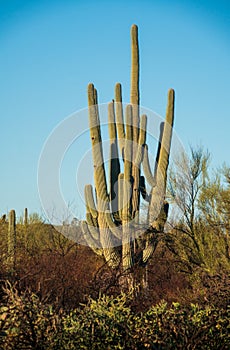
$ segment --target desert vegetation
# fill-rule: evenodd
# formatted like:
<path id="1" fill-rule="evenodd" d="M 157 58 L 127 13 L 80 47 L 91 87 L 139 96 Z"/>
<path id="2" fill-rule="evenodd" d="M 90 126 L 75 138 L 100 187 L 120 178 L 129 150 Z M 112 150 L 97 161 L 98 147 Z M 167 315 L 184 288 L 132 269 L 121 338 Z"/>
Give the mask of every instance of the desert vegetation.
<path id="1" fill-rule="evenodd" d="M 97 92 L 93 84 L 88 85 L 89 125 L 92 145 L 95 193 L 91 184 L 85 186 L 86 220 L 67 225 L 64 229 L 71 231 L 71 239 L 59 232 L 36 213 L 32 213 L 26 208 L 23 217 L 18 217 L 14 210 L 2 215 L 0 222 L 0 349 L 230 349 L 230 272 L 230 168 L 226 165 L 219 169 L 213 170 L 210 165 L 210 155 L 201 147 L 192 147 L 189 156 L 182 152 L 175 163 L 169 166 L 170 149 L 174 114 L 174 90 L 169 89 L 165 123 L 161 125 L 156 161 L 151 169 L 146 142 L 146 115 L 139 115 L 139 55 L 137 26 L 131 28 L 132 56 L 130 104 L 126 108 L 124 122 L 121 89 L 121 84 L 116 84 L 115 99 L 108 106 L 111 159 L 109 176 L 104 167 L 97 99 Z M 149 194 L 144 179 L 151 185 Z M 148 219 L 143 224 L 142 214 Z"/>
<path id="2" fill-rule="evenodd" d="M 190 159 L 182 158 L 182 162 L 170 171 L 167 194 L 172 207 L 180 207 L 176 211 L 177 215 L 169 215 L 166 229 L 158 238 L 158 244 L 147 265 L 134 267 L 132 272 L 136 277 L 145 274 L 146 286 L 127 291 L 119 282 L 124 270 L 119 267 L 112 269 L 102 256 L 97 255 L 89 247 L 75 243 L 56 231 L 52 225 L 46 223 L 36 214 L 29 214 L 25 210 L 25 217 L 16 219 L 14 211 L 2 217 L 0 225 L 1 239 L 0 255 L 1 267 L 0 322 L 0 341 L 2 349 L 149 349 L 228 349 L 230 345 L 229 331 L 230 267 L 229 247 L 230 187 L 229 168 L 225 167 L 213 173 L 209 167 L 208 154 L 199 148 L 191 151 Z M 80 222 L 74 226 L 78 236 L 82 235 Z"/>

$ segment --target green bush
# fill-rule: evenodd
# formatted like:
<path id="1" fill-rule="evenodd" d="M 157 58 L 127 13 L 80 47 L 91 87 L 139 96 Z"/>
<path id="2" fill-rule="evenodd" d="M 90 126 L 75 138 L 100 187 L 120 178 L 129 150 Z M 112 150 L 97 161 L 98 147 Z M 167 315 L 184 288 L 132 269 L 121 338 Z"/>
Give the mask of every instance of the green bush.
<path id="1" fill-rule="evenodd" d="M 229 349 L 230 343 L 230 338 L 229 334 L 230 326 L 229 322 L 230 312 L 230 307 L 226 310 L 219 310 L 208 306 L 204 308 L 202 308 L 197 305 L 183 306 L 178 303 L 173 303 L 171 307 L 167 307 L 167 303 L 164 302 L 152 307 L 141 317 L 137 316 L 135 324 L 135 336 L 138 342 L 139 349 L 144 343 L 144 348 L 149 349 L 166 349 L 164 350 L 174 349 Z"/>
<path id="2" fill-rule="evenodd" d="M 88 303 L 68 313 L 61 311 L 53 311 L 51 306 L 42 304 L 36 295 L 27 291 L 20 295 L 16 289 L 9 285 L 5 288 L 6 298 L 0 306 L 0 349 L 5 350 L 16 349 L 53 349 L 88 349 L 92 350 L 101 349 L 128 349 L 132 350 L 151 349 L 197 349 L 206 350 L 230 349 L 230 306 L 224 309 L 211 306 L 201 307 L 195 304 L 183 306 L 178 303 L 174 303 L 170 306 L 164 301 L 152 307 L 144 313 L 135 314 L 130 307 L 130 297 L 123 294 L 115 298 L 102 295 L 96 300 L 89 298 Z"/>
<path id="3" fill-rule="evenodd" d="M 116 298 L 110 297 L 103 295 L 97 300 L 90 299 L 87 305 L 80 309 L 72 311 L 69 315 L 67 315 L 64 321 L 64 333 L 65 339 L 71 340 L 71 344 L 76 347 L 68 347 L 72 349 L 131 349 L 131 344 L 132 342 L 130 336 L 133 331 L 132 316 L 131 309 L 126 305 L 127 299 L 126 295 L 122 294 Z"/>

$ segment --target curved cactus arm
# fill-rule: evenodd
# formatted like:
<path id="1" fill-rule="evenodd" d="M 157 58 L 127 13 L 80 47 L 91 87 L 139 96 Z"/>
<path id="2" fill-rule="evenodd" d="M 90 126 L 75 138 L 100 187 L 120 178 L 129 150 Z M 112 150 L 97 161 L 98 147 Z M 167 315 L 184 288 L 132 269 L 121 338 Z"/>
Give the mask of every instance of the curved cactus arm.
<path id="1" fill-rule="evenodd" d="M 89 247 L 98 255 L 103 256 L 103 249 L 102 249 L 99 241 L 95 240 L 92 236 L 90 232 L 86 221 L 81 221 L 81 228 L 83 235 L 84 238 Z"/>
<path id="2" fill-rule="evenodd" d="M 111 231 L 115 237 L 117 237 L 120 241 L 122 237 L 122 231 L 120 227 L 115 224 L 111 216 L 111 215 L 110 211 L 106 211 L 105 214 L 106 221 Z M 121 241 L 120 242 L 121 244 Z"/>
<path id="3" fill-rule="evenodd" d="M 143 169 L 146 180 L 151 187 L 152 188 L 156 186 L 156 180 L 152 173 L 149 161 L 148 150 L 148 146 L 146 145 L 144 145 L 144 151 L 142 165 L 143 165 Z"/>
<path id="4" fill-rule="evenodd" d="M 93 218 L 90 212 L 86 213 L 86 219 L 88 226 L 88 230 L 90 231 L 91 235 L 92 236 L 94 240 L 99 241 L 100 237 L 99 229 L 97 224 L 96 219 Z"/>
<path id="5" fill-rule="evenodd" d="M 152 189 L 151 194 L 151 199 L 149 209 L 149 223 L 152 224 L 155 219 L 156 212 L 160 212 L 165 196 L 166 188 L 167 176 L 167 172 L 169 161 L 170 148 L 171 146 L 172 131 L 174 119 L 174 104 L 175 94 L 173 89 L 168 90 L 168 100 L 166 113 L 166 117 L 162 136 L 162 140 L 159 152 L 159 159 L 157 167 L 156 176 L 156 182 L 157 182 L 156 186 Z"/>
<path id="6" fill-rule="evenodd" d="M 118 138 L 118 140 L 120 152 L 122 155 L 122 151 L 124 147 L 125 139 L 125 134 L 124 121 L 123 114 L 122 97 L 122 93 L 121 84 L 119 83 L 117 83 L 115 87 L 115 105 L 116 123 Z"/>
<path id="7" fill-rule="evenodd" d="M 98 218 L 98 211 L 97 211 L 95 203 L 93 194 L 93 190 L 92 185 L 89 184 L 85 186 L 84 192 L 86 204 L 87 212 L 90 212 L 93 218 L 96 219 Z"/>

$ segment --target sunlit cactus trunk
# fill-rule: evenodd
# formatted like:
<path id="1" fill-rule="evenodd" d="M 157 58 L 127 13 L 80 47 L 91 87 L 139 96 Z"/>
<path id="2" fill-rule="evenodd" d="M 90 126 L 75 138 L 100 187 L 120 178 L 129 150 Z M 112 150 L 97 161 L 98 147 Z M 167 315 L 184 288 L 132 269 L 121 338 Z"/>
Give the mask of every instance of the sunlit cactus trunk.
<path id="1" fill-rule="evenodd" d="M 10 273 L 12 273 L 15 271 L 16 261 L 16 217 L 15 210 L 11 210 L 9 214 L 8 233 L 8 253 L 7 264 L 7 268 Z"/>
<path id="2" fill-rule="evenodd" d="M 115 98 L 108 106 L 108 123 L 110 142 L 110 155 L 109 174 L 106 173 L 104 162 L 101 134 L 97 92 L 93 84 L 88 84 L 88 109 L 90 134 L 92 149 L 94 176 L 95 194 L 91 185 L 86 185 L 85 190 L 86 214 L 86 221 L 82 221 L 82 229 L 86 242 L 96 253 L 104 257 L 109 266 L 121 269 L 124 275 L 129 276 L 127 279 L 130 289 L 133 282 L 132 271 L 135 266 L 144 267 L 156 249 L 160 234 L 163 233 L 168 214 L 168 204 L 165 200 L 166 187 L 174 114 L 174 90 L 170 89 L 168 93 L 168 99 L 165 122 L 161 125 L 155 166 L 151 166 L 146 141 L 148 115 L 140 115 L 139 70 L 139 59 L 138 28 L 134 24 L 131 29 L 131 82 L 130 103 L 124 107 L 122 100 L 122 93 L 121 84 L 117 83 L 115 87 Z M 139 212 L 141 195 L 148 204 L 147 223 L 140 224 Z M 147 194 L 146 181 L 152 189 Z M 108 182 L 105 178 L 108 174 Z"/>

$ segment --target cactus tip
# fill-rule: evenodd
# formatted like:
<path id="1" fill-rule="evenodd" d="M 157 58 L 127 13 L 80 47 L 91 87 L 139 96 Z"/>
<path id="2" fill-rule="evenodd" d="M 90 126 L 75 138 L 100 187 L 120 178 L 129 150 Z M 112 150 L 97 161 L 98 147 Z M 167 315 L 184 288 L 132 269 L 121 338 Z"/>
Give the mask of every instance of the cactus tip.
<path id="1" fill-rule="evenodd" d="M 173 96 L 174 98 L 175 94 L 175 90 L 172 88 L 171 87 L 168 91 L 168 95 L 171 96 Z"/>
<path id="2" fill-rule="evenodd" d="M 89 83 L 88 86 L 88 90 L 94 89 L 94 84 L 93 83 Z"/>

